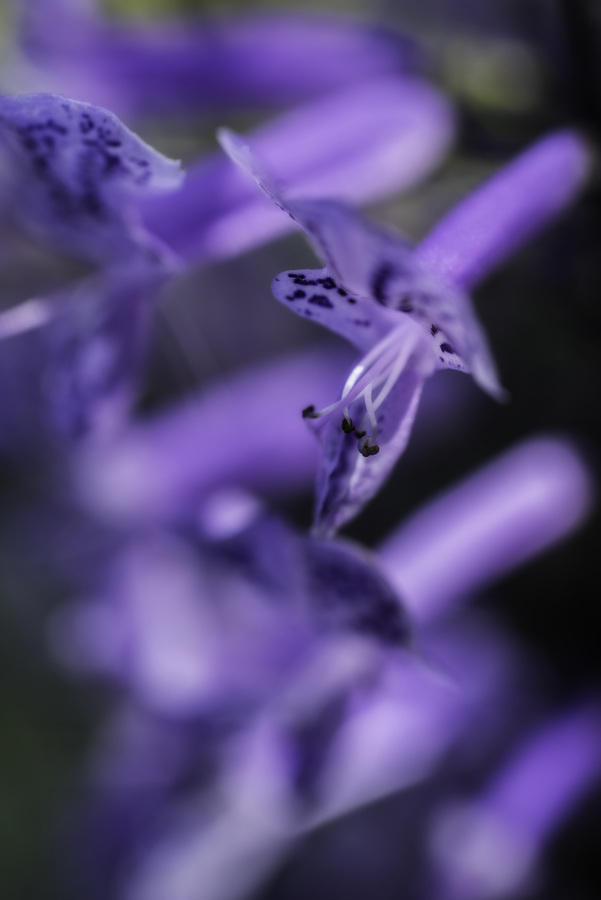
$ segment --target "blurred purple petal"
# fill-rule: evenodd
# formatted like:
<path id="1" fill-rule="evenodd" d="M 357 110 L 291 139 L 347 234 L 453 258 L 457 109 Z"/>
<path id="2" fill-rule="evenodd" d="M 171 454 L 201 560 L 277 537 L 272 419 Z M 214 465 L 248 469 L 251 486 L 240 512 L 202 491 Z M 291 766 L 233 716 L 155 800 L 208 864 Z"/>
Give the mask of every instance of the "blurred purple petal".
<path id="1" fill-rule="evenodd" d="M 127 113 L 169 115 L 254 106 L 263 108 L 298 101 L 379 75 L 400 74 L 418 63 L 416 48 L 400 35 L 342 18 L 301 14 L 261 14 L 226 18 L 171 20 L 125 24 L 104 17 L 94 4 L 65 0 L 27 0 L 21 6 L 21 41 L 24 53 L 35 68 L 28 77 L 83 98 Z"/>
<path id="2" fill-rule="evenodd" d="M 402 604 L 367 553 L 349 543 L 323 542 L 298 536 L 275 518 L 260 516 L 243 531 L 204 548 L 157 532 L 147 532 L 144 540 L 131 540 L 107 571 L 97 595 L 57 613 L 52 628 L 52 641 L 60 658 L 74 668 L 94 671 L 124 685 L 144 707 L 167 715 L 247 718 L 250 712 L 286 686 L 330 637 L 353 634 L 383 647 L 400 649 L 409 640 L 409 628 Z"/>
<path id="3" fill-rule="evenodd" d="M 240 372 L 149 422 L 136 427 L 116 443 L 82 459 L 78 482 L 92 506 L 108 515 L 129 518 L 161 518 L 193 509 L 200 499 L 221 486 L 240 486 L 259 491 L 275 492 L 297 490 L 305 486 L 314 476 L 316 461 L 315 444 L 299 414 L 308 394 L 319 400 L 326 398 L 348 364 L 346 355 L 329 352 L 310 351 Z"/>
<path id="4" fill-rule="evenodd" d="M 437 224 L 417 248 L 416 257 L 432 272 L 456 285 L 469 289 L 564 210 L 576 197 L 592 172 L 593 160 L 592 149 L 582 135 L 571 131 L 558 131 L 541 139 L 457 205 Z"/>
<path id="5" fill-rule="evenodd" d="M 516 649 L 498 633 L 476 624 L 463 622 L 423 640 L 423 649 L 433 666 L 410 655 L 391 658 L 376 690 L 359 697 L 339 733 L 328 764 L 322 773 L 325 798 L 310 823 L 312 827 L 426 778 L 434 771 L 449 748 L 461 742 L 474 748 L 478 742 L 487 740 L 487 729 L 494 733 L 502 719 L 501 712 L 513 703 L 512 694 L 519 682 L 522 663 Z"/>
<path id="6" fill-rule="evenodd" d="M 158 251 L 140 223 L 136 205 L 143 195 L 173 190 L 183 179 L 177 163 L 168 159 L 147 145 L 107 110 L 52 94 L 33 94 L 0 97 L 0 152 L 3 199 L 18 220 L 35 235 L 58 245 L 67 251 L 96 261 L 113 260 L 130 256 L 137 248 Z"/>
<path id="7" fill-rule="evenodd" d="M 548 840 L 584 794 L 601 777 L 601 709 L 598 704 L 588 704 L 549 721 L 519 747 L 486 789 L 470 802 L 456 803 L 442 810 L 433 826 L 432 851 L 443 887 L 436 895 L 453 900 L 485 900 L 512 895 L 524 889 Z"/>
<path id="8" fill-rule="evenodd" d="M 409 79 L 379 79 L 353 87 L 292 110 L 263 125 L 250 136 L 254 150 L 296 196 L 338 196 L 356 203 L 372 201 L 409 187 L 424 177 L 443 159 L 453 137 L 454 123 L 451 110 L 445 99 L 425 82 Z M 179 254 L 191 259 L 225 258 L 245 251 L 287 231 L 291 226 L 220 153 L 189 169 L 185 187 L 170 197 L 146 201 L 146 226 Z"/>
<path id="9" fill-rule="evenodd" d="M 404 597 L 413 617 L 422 624 L 439 615 L 465 597 L 565 537 L 585 520 L 591 508 L 594 490 L 591 474 L 580 456 L 568 441 L 550 437 L 528 441 L 509 451 L 417 512 L 381 546 L 380 557 L 389 576 Z"/>
<path id="10" fill-rule="evenodd" d="M 167 826 L 129 874 L 125 897 L 138 899 L 174 897 L 188 900 L 237 900 L 250 894 L 282 858 L 292 842 L 311 829 L 393 791 L 404 789 L 427 776 L 453 744 L 470 737 L 470 724 L 486 721 L 491 703 L 509 702 L 513 681 L 519 671 L 514 653 L 480 628 L 443 636 L 437 643 L 437 653 L 460 681 L 460 689 L 407 656 L 395 662 L 376 688 L 360 681 L 366 663 L 357 647 L 345 644 L 330 648 L 275 705 L 272 715 L 260 718 L 231 747 L 207 816 L 207 798 L 199 792 L 177 806 Z M 293 755 L 286 725 L 314 705 L 317 685 L 327 694 L 340 689 L 349 678 L 357 685 L 346 720 L 329 747 L 318 778 L 318 802 L 309 810 L 298 804 L 290 778 Z"/>
<path id="11" fill-rule="evenodd" d="M 0 313 L 0 366 L 3 388 L 0 404 L 0 446 L 20 452 L 28 445 L 36 452 L 59 441 L 85 437 L 107 438 L 121 427 L 130 410 L 142 366 L 152 301 L 166 275 L 161 266 L 137 264 L 127 267 L 114 267 L 49 297 L 31 300 Z"/>

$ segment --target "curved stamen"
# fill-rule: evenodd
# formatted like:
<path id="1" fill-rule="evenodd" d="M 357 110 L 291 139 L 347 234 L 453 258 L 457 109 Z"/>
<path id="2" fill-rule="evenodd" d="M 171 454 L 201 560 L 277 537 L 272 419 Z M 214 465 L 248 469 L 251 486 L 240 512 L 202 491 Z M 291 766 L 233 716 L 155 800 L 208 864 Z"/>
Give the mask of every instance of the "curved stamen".
<path id="1" fill-rule="evenodd" d="M 313 406 L 303 409 L 303 416 L 307 418 L 326 418 L 342 412 L 341 428 L 347 434 L 355 433 L 358 442 L 358 450 L 365 456 L 375 455 L 379 450 L 376 440 L 378 431 L 378 422 L 377 413 L 396 383 L 416 345 L 416 340 L 407 335 L 406 323 L 393 329 L 364 356 L 351 372 L 343 388 L 341 398 L 317 412 Z M 365 408 L 365 415 L 361 418 L 360 425 L 356 427 L 351 416 L 351 404 L 362 401 Z"/>

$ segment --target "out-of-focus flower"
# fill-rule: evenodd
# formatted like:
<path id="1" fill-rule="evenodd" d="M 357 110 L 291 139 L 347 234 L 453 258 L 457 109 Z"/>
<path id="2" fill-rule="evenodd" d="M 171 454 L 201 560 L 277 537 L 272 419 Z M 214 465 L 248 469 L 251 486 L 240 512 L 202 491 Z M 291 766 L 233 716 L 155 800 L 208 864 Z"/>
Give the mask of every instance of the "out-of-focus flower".
<path id="1" fill-rule="evenodd" d="M 255 504 L 241 504 L 239 497 L 228 494 L 213 501 L 213 516 L 205 510 L 198 531 L 175 534 L 156 529 L 126 538 L 123 548 L 107 568 L 96 595 L 61 609 L 52 628 L 54 647 L 71 667 L 100 675 L 121 687 L 125 706 L 114 721 L 113 739 L 97 761 L 98 816 L 104 821 L 127 801 L 134 818 L 144 808 L 147 816 L 128 839 L 123 833 L 118 850 L 119 864 L 109 864 L 102 847 L 95 848 L 103 859 L 98 877 L 110 885 L 135 858 L 135 850 L 149 845 L 171 815 L 178 784 L 187 778 L 200 786 L 210 804 L 214 784 L 204 780 L 197 741 L 208 735 L 202 751 L 219 779 L 230 752 L 262 720 L 274 722 L 286 759 L 284 763 L 295 803 L 311 803 L 323 759 L 348 704 L 358 691 L 370 691 L 386 657 L 402 653 L 409 640 L 409 627 L 400 601 L 368 553 L 350 544 L 300 537 Z M 138 756 L 140 727 L 144 736 L 143 763 Z M 158 758 L 171 747 L 168 760 L 157 769 Z M 224 528 L 224 508 L 230 523 Z"/>
<path id="2" fill-rule="evenodd" d="M 449 754 L 484 757 L 516 715 L 516 693 L 525 682 L 523 654 L 497 631 L 451 615 L 458 580 L 466 591 L 481 584 L 487 561 L 496 577 L 569 533 L 587 515 L 590 477 L 578 455 L 563 440 L 547 439 L 520 446 L 480 473 L 481 513 L 489 516 L 488 536 L 506 549 L 499 555 L 482 553 L 479 567 L 466 570 L 464 553 L 436 556 L 443 534 L 466 533 L 478 511 L 455 498 L 471 495 L 470 481 L 440 501 L 439 531 L 423 531 L 420 555 L 441 571 L 438 590 L 444 599 L 444 575 L 449 579 L 451 600 L 438 602 L 446 621 L 422 617 L 412 650 L 396 650 L 405 628 L 403 615 L 373 559 L 362 558 L 351 545 L 302 539 L 240 496 L 224 494 L 206 507 L 195 539 L 186 543 L 156 531 L 127 546 L 107 580 L 107 593 L 63 609 L 53 623 L 53 645 L 72 668 L 94 670 L 123 686 L 126 698 L 93 762 L 94 812 L 90 825 L 104 874 L 127 898 L 229 900 L 247 896 L 300 835 L 367 802 L 423 781 L 441 771 Z M 394 553 L 400 539 L 392 536 L 383 555 L 384 571 L 394 584 L 402 584 L 404 557 Z M 418 613 L 428 573 L 420 566 L 406 594 L 408 606 Z M 502 475 L 509 513 L 495 518 L 496 492 Z M 533 764 L 522 780 L 530 785 L 539 768 Z M 119 841 L 105 844 L 119 820 Z M 571 493 L 582 500 L 575 509 L 564 501 Z M 180 800 L 178 784 L 196 785 Z M 522 525 L 520 541 L 511 541 L 518 520 Z M 525 489 L 535 470 L 538 490 Z M 595 774 L 589 766 L 587 778 L 567 781 L 581 785 Z M 556 822 L 565 804 L 554 804 Z M 555 794 L 576 796 L 570 787 Z M 553 528 L 540 527 L 552 517 Z"/>
<path id="3" fill-rule="evenodd" d="M 96 3 L 77 0 L 26 0 L 15 5 L 16 26 L 23 57 L 12 75 L 30 90 L 43 86 L 135 115 L 173 115 L 233 107 L 238 108 L 261 107 L 293 103 L 381 75 L 402 74 L 417 67 L 418 53 L 415 45 L 401 35 L 341 17 L 268 13 L 230 17 L 151 21 L 128 24 L 104 17 Z"/>
<path id="4" fill-rule="evenodd" d="M 430 841 L 432 855 L 439 881 L 432 886 L 433 894 L 446 900 L 491 900 L 495 898 L 513 896 L 524 890 L 532 879 L 546 842 L 588 789 L 601 776 L 601 708 L 596 701 L 570 710 L 543 724 L 523 742 L 479 796 L 468 800 L 447 803 L 437 814 L 432 826 Z"/>
<path id="5" fill-rule="evenodd" d="M 550 545 L 561 535 L 566 535 L 588 515 L 594 501 L 594 487 L 579 455 L 568 442 L 549 437 L 540 437 L 517 446 L 423 507 L 394 532 L 380 547 L 379 554 L 388 576 L 407 600 L 412 619 L 422 627 L 446 613 L 512 565 L 516 566 Z"/>
<path id="6" fill-rule="evenodd" d="M 448 100 L 428 82 L 414 78 L 380 77 L 305 103 L 262 124 L 251 134 L 252 145 L 269 166 L 279 173 L 294 194 L 319 197 L 333 192 L 351 203 L 363 204 L 412 187 L 437 167 L 448 152 L 455 132 L 454 112 Z M 248 250 L 293 228 L 293 222 L 283 217 L 220 152 L 191 166 L 181 189 L 170 196 L 147 198 L 142 206 L 146 227 L 186 260 L 197 262 L 227 258 Z"/>
<path id="7" fill-rule="evenodd" d="M 158 249 L 158 245 L 144 229 L 137 210 L 138 201 L 143 194 L 173 190 L 183 177 L 177 162 L 168 159 L 143 142 L 107 110 L 52 94 L 34 94 L 0 97 L 0 194 L 3 204 L 32 232 L 72 254 L 103 263 L 129 259 L 133 253 Z"/>
<path id="8" fill-rule="evenodd" d="M 65 447 L 75 440 L 86 438 L 105 439 L 119 431 L 129 415 L 137 390 L 145 356 L 147 334 L 153 303 L 159 290 L 168 276 L 163 267 L 144 258 L 122 266 L 114 265 L 62 290 L 41 298 L 33 298 L 0 313 L 0 375 L 4 386 L 0 407 L 0 449 L 22 457 L 38 453 L 41 447 Z"/>
<path id="9" fill-rule="evenodd" d="M 561 132 L 542 140 L 458 205 L 414 253 L 398 235 L 365 222 L 356 212 L 335 201 L 296 198 L 293 191 L 280 188 L 242 140 L 228 130 L 220 132 L 221 145 L 234 161 L 249 172 L 273 201 L 303 228 L 326 262 L 325 269 L 287 271 L 273 281 L 273 295 L 296 312 L 343 335 L 365 353 L 345 383 L 340 400 L 319 411 L 309 405 L 302 414 L 312 421 L 324 449 L 318 480 L 315 520 L 318 532 L 330 534 L 355 515 L 375 493 L 406 446 L 425 379 L 442 367 L 471 372 L 477 383 L 494 396 L 503 396 L 487 343 L 464 290 L 557 214 L 582 186 L 592 166 L 588 144 L 575 133 Z"/>
<path id="10" fill-rule="evenodd" d="M 159 531 L 132 538 L 107 572 L 96 598 L 87 606 L 78 604 L 61 620 L 71 624 L 60 646 L 81 667 L 96 670 L 123 683 L 143 705 L 165 715 L 241 717 L 285 686 L 294 671 L 313 654 L 321 641 L 347 633 L 375 639 L 385 646 L 400 647 L 409 641 L 409 627 L 400 601 L 367 552 L 351 544 L 302 537 L 255 505 L 248 523 L 242 518 L 233 534 L 204 543 L 200 536 L 186 543 Z M 227 492 L 220 502 L 229 506 L 241 502 Z"/>

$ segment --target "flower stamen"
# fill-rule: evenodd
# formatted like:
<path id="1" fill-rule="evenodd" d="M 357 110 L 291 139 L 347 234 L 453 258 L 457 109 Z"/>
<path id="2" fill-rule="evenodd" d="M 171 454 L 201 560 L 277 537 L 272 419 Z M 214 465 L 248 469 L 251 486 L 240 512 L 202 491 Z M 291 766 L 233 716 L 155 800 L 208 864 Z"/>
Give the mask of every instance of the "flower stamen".
<path id="1" fill-rule="evenodd" d="M 340 427 L 345 434 L 349 435 L 353 433 L 358 442 L 358 450 L 365 457 L 377 454 L 380 448 L 377 442 L 378 430 L 378 411 L 389 395 L 405 367 L 416 343 L 407 332 L 407 325 L 403 325 L 393 329 L 360 360 L 351 372 L 343 388 L 341 396 L 337 401 L 319 410 L 312 405 L 303 410 L 303 418 L 320 419 L 342 414 Z M 358 427 L 350 414 L 351 405 L 362 401 L 365 408 Z"/>

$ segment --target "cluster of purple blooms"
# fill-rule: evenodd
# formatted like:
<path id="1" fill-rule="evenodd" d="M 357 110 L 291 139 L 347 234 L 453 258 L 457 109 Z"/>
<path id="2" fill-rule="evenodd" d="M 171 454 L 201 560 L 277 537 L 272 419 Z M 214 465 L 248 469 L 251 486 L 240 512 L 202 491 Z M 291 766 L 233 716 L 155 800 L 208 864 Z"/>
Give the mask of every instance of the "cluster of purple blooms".
<path id="1" fill-rule="evenodd" d="M 3 233 L 27 235 L 41 253 L 61 252 L 85 269 L 65 288 L 42 290 L 0 311 L 0 453 L 59 483 L 72 505 L 67 523 L 55 509 L 49 526 L 40 496 L 23 515 L 34 527 L 31 550 L 70 583 L 70 593 L 49 616 L 48 649 L 74 677 L 92 676 L 112 688 L 112 699 L 90 760 L 71 853 L 90 897 L 126 900 L 237 900 L 255 892 L 301 837 L 344 814 L 419 784 L 441 786 L 425 817 L 399 824 L 399 845 L 414 827 L 421 829 L 420 866 L 408 863 L 403 896 L 466 900 L 520 896 L 536 873 L 549 838 L 601 774 L 601 701 L 589 695 L 558 711 L 527 687 L 530 660 L 502 628 L 466 606 L 476 591 L 562 539 L 583 523 L 592 506 L 592 477 L 578 452 L 565 437 L 531 436 L 427 504 L 370 551 L 337 535 L 382 488 L 408 443 L 424 385 L 440 369 L 464 372 L 497 401 L 507 399 L 470 294 L 481 280 L 565 210 L 588 183 L 594 152 L 582 134 L 570 129 L 545 135 L 459 202 L 417 244 L 364 217 L 356 206 L 411 187 L 434 170 L 449 152 L 457 126 L 450 102 L 420 75 L 420 54 L 408 40 L 333 19 L 263 15 L 195 28 L 174 24 L 132 26 L 109 24 L 98 11 L 74 0 L 32 0 L 19 6 L 19 48 L 0 71 L 11 92 L 0 96 L 0 205 Z M 292 267 L 272 278 L 271 292 L 287 309 L 341 336 L 359 352 L 350 366 L 344 353 L 317 347 L 249 368 L 145 418 L 132 412 L 149 360 L 149 337 L 160 297 L 190 270 L 251 250 L 295 226 L 304 232 L 321 260 L 318 268 Z M 242 138 L 227 128 L 218 132 L 222 149 L 182 169 L 122 124 L 143 116 L 296 104 Z M 315 510 L 311 533 L 298 532 L 268 507 L 270 499 L 305 487 L 316 471 Z M 79 540 L 94 531 L 95 556 L 85 573 L 71 571 Z M 452 780 L 460 764 L 486 773 L 468 794 Z M 231 306 L 246 303 L 242 285 Z"/>

